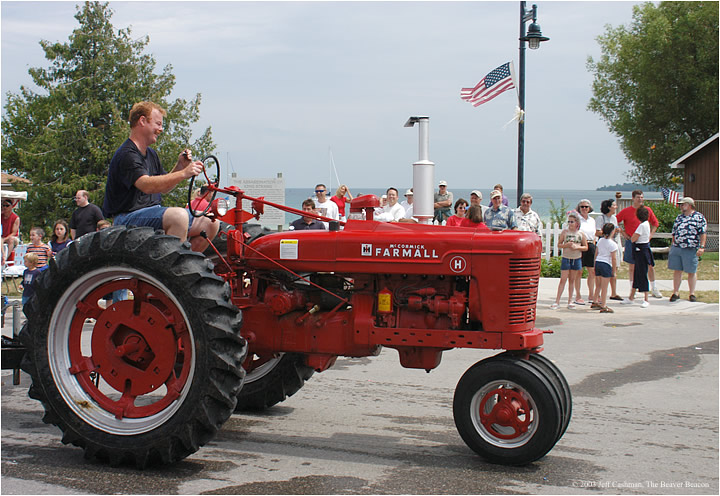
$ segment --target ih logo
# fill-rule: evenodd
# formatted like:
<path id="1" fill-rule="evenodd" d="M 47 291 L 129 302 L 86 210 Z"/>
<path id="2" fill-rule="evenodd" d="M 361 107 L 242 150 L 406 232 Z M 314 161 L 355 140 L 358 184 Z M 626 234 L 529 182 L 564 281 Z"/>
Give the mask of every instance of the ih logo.
<path id="1" fill-rule="evenodd" d="M 453 272 L 458 273 L 463 272 L 466 268 L 466 260 L 460 256 L 455 256 L 450 261 L 450 268 Z"/>
<path id="2" fill-rule="evenodd" d="M 372 256 L 372 244 L 362 244 L 361 251 L 362 256 Z"/>

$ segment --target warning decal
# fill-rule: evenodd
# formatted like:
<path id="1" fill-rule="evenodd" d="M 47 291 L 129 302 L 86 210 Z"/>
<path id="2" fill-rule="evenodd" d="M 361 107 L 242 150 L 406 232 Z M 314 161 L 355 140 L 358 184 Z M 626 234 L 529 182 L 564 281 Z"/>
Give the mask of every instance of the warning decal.
<path id="1" fill-rule="evenodd" d="M 280 240 L 280 244 L 279 255 L 280 259 L 298 260 L 298 240 L 294 239 L 284 239 Z"/>

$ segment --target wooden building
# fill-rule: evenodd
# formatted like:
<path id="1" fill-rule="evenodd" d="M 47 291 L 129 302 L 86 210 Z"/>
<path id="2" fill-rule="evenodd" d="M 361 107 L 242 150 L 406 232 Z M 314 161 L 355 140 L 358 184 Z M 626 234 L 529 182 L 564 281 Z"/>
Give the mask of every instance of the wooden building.
<path id="1" fill-rule="evenodd" d="M 689 196 L 697 200 L 711 200 L 718 201 L 718 170 L 719 166 L 718 157 L 718 134 L 716 134 L 690 151 L 669 165 L 673 169 L 684 169 L 684 196 Z"/>
<path id="2" fill-rule="evenodd" d="M 684 187 L 683 196 L 692 197 L 696 202 L 696 208 L 703 213 L 711 224 L 718 224 L 719 176 L 719 150 L 718 146 L 719 136 L 717 133 L 669 165 L 672 169 L 684 169 Z"/>

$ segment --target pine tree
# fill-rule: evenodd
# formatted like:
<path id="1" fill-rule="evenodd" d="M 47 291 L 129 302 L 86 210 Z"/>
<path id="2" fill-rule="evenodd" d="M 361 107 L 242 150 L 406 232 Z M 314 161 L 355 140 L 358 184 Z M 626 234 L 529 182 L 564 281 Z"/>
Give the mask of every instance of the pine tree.
<path id="1" fill-rule="evenodd" d="M 210 127 L 193 142 L 190 126 L 199 119 L 200 94 L 190 101 L 182 99 L 168 100 L 176 80 L 170 64 L 157 73 L 154 57 L 143 53 L 149 42 L 149 36 L 133 40 L 130 28 L 115 30 L 110 21 L 113 13 L 107 3 L 87 2 L 74 15 L 80 25 L 71 34 L 67 43 L 39 41 L 50 64 L 48 68 L 30 68 L 29 73 L 41 92 L 34 92 L 22 85 L 18 93 L 8 92 L 2 124 L 2 153 L 4 171 L 32 180 L 27 199 L 19 209 L 24 233 L 34 224 L 49 229 L 57 218 L 69 218 L 75 208 L 73 197 L 78 188 L 87 190 L 93 203 L 102 206 L 108 166 L 114 152 L 129 135 L 128 115 L 132 105 L 138 101 L 151 100 L 167 109 L 163 132 L 155 147 L 165 168 L 169 170 L 174 166 L 181 149 L 192 148 L 194 157 L 200 158 L 214 150 Z M 185 205 L 187 194 L 182 183 L 171 194 L 164 197 L 163 203 L 169 205 Z"/>

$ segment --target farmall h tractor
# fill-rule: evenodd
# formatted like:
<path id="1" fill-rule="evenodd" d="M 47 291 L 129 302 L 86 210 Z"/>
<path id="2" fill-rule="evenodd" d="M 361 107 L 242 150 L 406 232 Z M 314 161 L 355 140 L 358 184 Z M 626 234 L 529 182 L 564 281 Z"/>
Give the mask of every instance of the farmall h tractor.
<path id="1" fill-rule="evenodd" d="M 567 381 L 553 363 L 539 354 L 545 332 L 534 327 L 542 241 L 535 234 L 517 231 L 496 232 L 421 224 L 374 222 L 375 195 L 360 196 L 351 203 L 351 215 L 362 219 L 331 223 L 328 231 L 270 232 L 246 221 L 260 216 L 268 206 L 301 215 L 307 213 L 248 196 L 236 188 L 210 183 L 208 209 L 194 214 L 212 216 L 226 226 L 204 255 L 190 250 L 188 243 L 150 228 L 117 226 L 87 235 L 60 252 L 36 283 L 36 296 L 24 307 L 28 320 L 20 335 L 26 351 L 22 367 L 33 377 L 29 395 L 43 403 L 46 421 L 63 430 L 62 441 L 84 448 L 86 455 L 114 465 L 128 463 L 141 467 L 181 460 L 211 440 L 234 411 L 267 409 L 298 391 L 313 374 L 330 368 L 338 356 L 361 357 L 378 355 L 383 347 L 398 350 L 401 366 L 429 371 L 439 365 L 443 351 L 457 348 L 507 350 L 475 364 L 459 379 L 452 404 L 457 429 L 468 446 L 492 463 L 520 465 L 542 458 L 564 434 L 571 416 L 571 397 Z M 216 193 L 236 197 L 236 206 L 228 210 Z M 252 202 L 252 212 L 242 211 L 242 199 Z"/>

